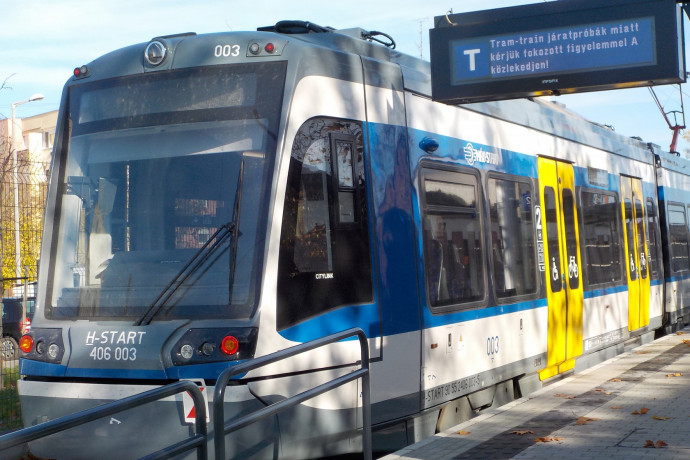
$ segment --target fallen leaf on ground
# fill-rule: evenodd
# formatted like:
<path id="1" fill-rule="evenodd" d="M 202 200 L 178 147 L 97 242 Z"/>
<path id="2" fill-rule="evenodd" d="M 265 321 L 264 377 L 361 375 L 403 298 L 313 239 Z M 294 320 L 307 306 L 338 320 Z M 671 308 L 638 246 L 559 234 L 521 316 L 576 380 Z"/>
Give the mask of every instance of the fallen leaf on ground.
<path id="1" fill-rule="evenodd" d="M 612 378 L 614 379 L 610 379 L 609 382 L 619 382 L 623 381 L 619 378 Z"/>
<path id="2" fill-rule="evenodd" d="M 467 435 L 471 433 L 472 432 L 464 431 L 466 430 L 461 430 L 456 433 L 462 435 Z"/>
<path id="3" fill-rule="evenodd" d="M 613 393 L 611 392 L 601 388 L 597 388 L 597 389 L 593 390 L 600 393 L 603 393 L 607 395 L 611 395 Z"/>
<path id="4" fill-rule="evenodd" d="M 678 377 L 682 376 L 682 373 L 679 372 L 677 373 L 666 374 L 667 379 L 668 378 L 673 377 Z"/>
<path id="5" fill-rule="evenodd" d="M 646 448 L 661 448 L 668 445 L 667 443 L 661 440 L 659 440 L 655 443 L 651 440 L 646 440 L 646 442 L 644 446 Z"/>
<path id="6" fill-rule="evenodd" d="M 684 332 L 682 331 L 680 331 L 675 334 L 677 335 L 684 335 Z"/>
<path id="7" fill-rule="evenodd" d="M 653 419 L 658 420 L 667 420 L 671 418 L 672 417 L 664 417 L 655 415 L 655 416 L 652 417 Z"/>
<path id="8" fill-rule="evenodd" d="M 642 407 L 639 411 L 635 410 L 636 411 L 632 412 L 632 415 L 637 415 L 646 414 L 649 410 L 648 408 L 644 407 Z"/>
<path id="9" fill-rule="evenodd" d="M 531 430 L 516 430 L 509 433 L 512 434 L 521 435 L 530 434 L 535 434 L 535 432 Z"/>
<path id="10" fill-rule="evenodd" d="M 576 422 L 577 425 L 584 425 L 592 421 L 597 421 L 601 419 L 597 418 L 593 418 L 581 416 L 581 417 L 578 418 Z"/>
<path id="11" fill-rule="evenodd" d="M 610 406 L 611 409 L 613 409 L 617 410 L 622 409 L 623 406 Z"/>
<path id="12" fill-rule="evenodd" d="M 564 438 L 547 436 L 545 437 L 535 438 L 535 442 L 539 443 L 558 442 L 562 441 L 563 439 Z"/>
<path id="13" fill-rule="evenodd" d="M 650 352 L 648 351 L 636 351 L 636 354 L 647 354 Z"/>

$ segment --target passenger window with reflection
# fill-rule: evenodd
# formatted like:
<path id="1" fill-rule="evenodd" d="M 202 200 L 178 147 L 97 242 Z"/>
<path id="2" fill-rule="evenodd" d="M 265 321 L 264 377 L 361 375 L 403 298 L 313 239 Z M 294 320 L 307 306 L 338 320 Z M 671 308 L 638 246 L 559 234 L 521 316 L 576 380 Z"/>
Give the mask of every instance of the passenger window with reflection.
<path id="1" fill-rule="evenodd" d="M 490 178 L 488 182 L 488 197 L 490 208 L 491 254 L 496 297 L 504 298 L 536 293 L 536 272 L 534 226 L 532 215 L 532 188 L 529 183 L 510 180 L 502 180 Z"/>
<path id="2" fill-rule="evenodd" d="M 582 244 L 588 270 L 586 270 L 588 285 L 595 285 L 620 281 L 622 277 L 620 254 L 618 214 L 619 206 L 616 195 L 610 193 L 582 191 L 581 198 L 583 229 Z"/>
<path id="3" fill-rule="evenodd" d="M 685 207 L 683 205 L 669 204 L 668 209 L 669 244 L 670 262 L 670 267 L 673 272 L 687 271 L 690 267 L 690 263 L 688 257 L 688 233 Z"/>
<path id="4" fill-rule="evenodd" d="M 423 180 L 424 204 L 424 250 L 427 287 L 432 308 L 473 302 L 483 300 L 485 293 L 481 225 L 477 204 L 477 180 L 473 175 L 445 172 L 429 172 Z"/>
<path id="5" fill-rule="evenodd" d="M 658 210 L 656 204 L 650 199 L 648 199 L 646 204 L 647 210 L 647 226 L 646 224 L 648 247 L 648 265 L 651 278 L 656 278 L 659 273 L 659 248 L 658 244 L 659 234 L 659 227 Z"/>

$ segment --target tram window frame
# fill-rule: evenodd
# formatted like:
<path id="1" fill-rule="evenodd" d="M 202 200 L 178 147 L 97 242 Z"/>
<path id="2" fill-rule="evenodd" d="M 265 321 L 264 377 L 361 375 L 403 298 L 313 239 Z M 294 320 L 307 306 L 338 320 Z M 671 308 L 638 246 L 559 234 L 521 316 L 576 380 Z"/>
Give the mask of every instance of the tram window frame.
<path id="1" fill-rule="evenodd" d="M 625 261 L 627 265 L 629 260 L 630 262 L 628 275 L 629 277 L 629 281 L 636 281 L 638 278 L 638 267 L 637 267 L 635 250 L 635 231 L 636 223 L 634 219 L 634 203 L 632 198 L 624 197 L 623 202 L 624 221 L 623 224 L 627 240 L 626 256 Z"/>
<path id="2" fill-rule="evenodd" d="M 544 199 L 542 205 L 542 212 L 545 216 L 546 244 L 548 255 L 552 260 L 547 260 L 547 275 L 550 280 L 551 293 L 557 293 L 564 289 L 562 268 L 561 261 L 561 238 L 559 224 L 559 217 L 558 196 L 557 189 L 547 184 L 543 189 Z"/>
<path id="3" fill-rule="evenodd" d="M 676 202 L 668 202 L 666 208 L 668 230 L 669 240 L 668 244 L 669 258 L 669 268 L 672 273 L 680 273 L 690 270 L 690 258 L 688 252 L 688 229 L 687 210 L 684 204 Z M 677 244 L 672 241 L 674 236 L 672 229 L 672 225 L 682 228 L 683 235 L 686 239 Z M 676 269 L 674 262 L 676 255 L 674 251 L 674 244 L 685 249 L 685 254 L 679 254 L 679 258 L 683 263 L 679 269 Z M 672 211 L 679 214 L 682 210 L 683 220 L 683 224 L 678 223 L 673 224 L 671 218 L 673 214 Z M 679 208 L 680 210 L 672 210 L 672 207 Z"/>
<path id="4" fill-rule="evenodd" d="M 369 304 L 374 301 L 373 261 L 369 223 L 366 153 L 364 143 L 364 127 L 361 121 L 322 116 L 306 120 L 296 133 L 289 159 L 289 168 L 283 208 L 278 266 L 276 327 L 280 331 L 309 319 L 346 306 Z M 333 164 L 334 149 L 337 142 L 350 143 L 353 174 L 351 187 L 345 191 L 352 194 L 352 219 L 343 222 L 339 199 L 340 188 L 337 176 L 338 166 Z"/>
<path id="5" fill-rule="evenodd" d="M 581 257 L 583 261 L 583 266 L 587 267 L 584 279 L 586 287 L 615 286 L 624 283 L 623 267 L 622 263 L 623 247 L 620 212 L 620 198 L 617 193 L 599 189 L 588 188 L 581 189 L 579 199 L 581 228 L 580 233 Z M 596 261 L 588 249 L 588 239 L 591 243 L 591 236 L 597 234 L 591 230 L 594 222 L 598 227 L 603 221 L 615 223 L 615 228 L 610 229 L 608 249 L 611 253 L 609 268 L 594 269 Z M 609 216 L 613 215 L 613 219 L 599 219 L 595 221 L 589 219 L 592 215 L 591 210 L 596 207 L 588 205 L 592 201 L 585 195 L 602 195 L 613 199 L 613 203 L 603 203 L 603 205 L 611 205 L 611 211 L 607 214 L 601 213 L 597 215 Z M 616 278 L 604 279 L 615 269 Z M 600 244 L 598 240 L 595 252 L 599 253 Z M 614 257 L 617 248 L 617 258 Z"/>
<path id="6" fill-rule="evenodd" d="M 484 307 L 488 298 L 488 281 L 484 221 L 484 203 L 481 177 L 478 171 L 468 168 L 426 163 L 419 170 L 419 195 L 422 226 L 422 243 L 426 298 L 430 311 L 434 314 L 444 314 L 465 310 Z M 426 187 L 428 181 L 473 188 L 474 194 L 475 206 L 453 206 L 449 198 L 444 202 L 431 200 Z M 453 231 L 449 239 L 446 234 L 445 241 L 451 250 L 446 252 L 442 247 L 440 268 L 437 276 L 433 276 L 432 269 L 439 266 L 437 261 L 432 262 L 433 256 L 431 250 L 440 241 L 434 234 L 433 224 L 443 223 L 444 235 L 449 223 L 466 225 L 466 216 L 470 216 L 469 225 L 475 231 L 473 236 L 468 231 L 468 240 L 464 239 L 463 232 Z M 451 254 L 454 270 L 459 264 L 462 269 L 469 267 L 464 273 L 480 275 L 478 279 L 467 278 L 461 283 L 452 283 L 460 280 L 454 277 L 442 287 L 443 278 L 451 266 L 444 263 L 443 254 Z M 458 296 L 452 296 L 449 291 L 458 287 L 465 293 L 469 288 L 470 294 L 477 293 L 464 300 Z M 434 284 L 438 284 L 437 299 L 432 294 Z M 460 255 L 459 242 L 461 247 L 467 246 L 464 257 Z M 445 299 L 439 299 L 443 287 Z M 470 242 L 474 242 L 474 248 L 470 250 Z M 452 222 L 457 218 L 463 219 L 458 222 Z"/>
<path id="7" fill-rule="evenodd" d="M 528 299 L 537 296 L 540 288 L 540 284 L 538 272 L 536 230 L 534 211 L 534 204 L 538 198 L 534 192 L 538 189 L 530 179 L 519 176 L 490 172 L 486 181 L 486 199 L 488 207 L 488 221 L 490 229 L 490 272 L 492 276 L 493 293 L 497 303 L 501 304 L 514 302 L 518 299 Z M 502 234 L 506 229 L 500 225 L 498 211 L 494 206 L 504 202 L 496 197 L 496 202 L 492 202 L 493 188 L 500 182 L 514 186 L 519 185 L 523 187 L 518 191 L 523 194 L 520 201 L 516 207 L 523 207 L 523 218 L 528 218 L 531 225 L 530 229 L 517 236 L 520 244 L 502 248 L 495 247 L 494 235 L 495 225 Z M 531 273 L 533 286 L 519 293 L 516 288 L 514 293 L 501 293 L 499 286 L 502 275 L 498 269 L 498 262 L 502 260 L 506 261 L 505 253 L 516 247 L 532 248 L 527 258 L 531 258 L 531 268 L 530 261 L 520 261 L 514 265 L 523 265 L 518 270 L 505 261 L 502 270 L 511 270 L 515 273 L 521 271 L 527 279 Z M 503 234 L 498 241 L 500 243 L 504 242 Z M 530 203 L 525 202 L 525 191 Z M 524 284 L 529 283 L 529 279 L 520 281 Z M 517 220 L 522 221 L 519 216 Z M 505 278 L 503 283 L 505 287 Z"/>
<path id="8" fill-rule="evenodd" d="M 658 207 L 654 200 L 648 197 L 646 200 L 646 235 L 648 247 L 648 268 L 650 279 L 658 279 L 661 273 L 661 267 L 660 262 L 662 262 L 660 239 L 661 241 L 660 225 Z"/>

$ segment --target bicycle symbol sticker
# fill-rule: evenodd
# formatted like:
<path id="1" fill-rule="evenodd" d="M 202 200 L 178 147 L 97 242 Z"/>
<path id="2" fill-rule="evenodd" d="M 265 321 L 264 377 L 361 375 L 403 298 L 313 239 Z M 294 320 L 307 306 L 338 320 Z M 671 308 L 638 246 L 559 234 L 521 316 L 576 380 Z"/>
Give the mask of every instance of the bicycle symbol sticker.
<path id="1" fill-rule="evenodd" d="M 579 278 L 579 270 L 575 256 L 570 256 L 569 260 L 568 271 L 569 277 L 570 279 L 575 278 Z"/>

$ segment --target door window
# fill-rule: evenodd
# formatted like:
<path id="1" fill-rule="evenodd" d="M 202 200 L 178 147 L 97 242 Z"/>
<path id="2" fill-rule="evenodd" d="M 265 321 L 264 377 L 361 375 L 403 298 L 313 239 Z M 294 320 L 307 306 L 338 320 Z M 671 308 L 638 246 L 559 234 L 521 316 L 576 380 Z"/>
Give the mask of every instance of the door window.
<path id="1" fill-rule="evenodd" d="M 558 223 L 558 211 L 556 203 L 556 194 L 552 187 L 548 186 L 544 188 L 544 209 L 546 220 L 546 227 L 549 264 L 548 268 L 551 287 L 552 292 L 560 292 L 562 288 L 561 275 L 561 268 Z"/>

